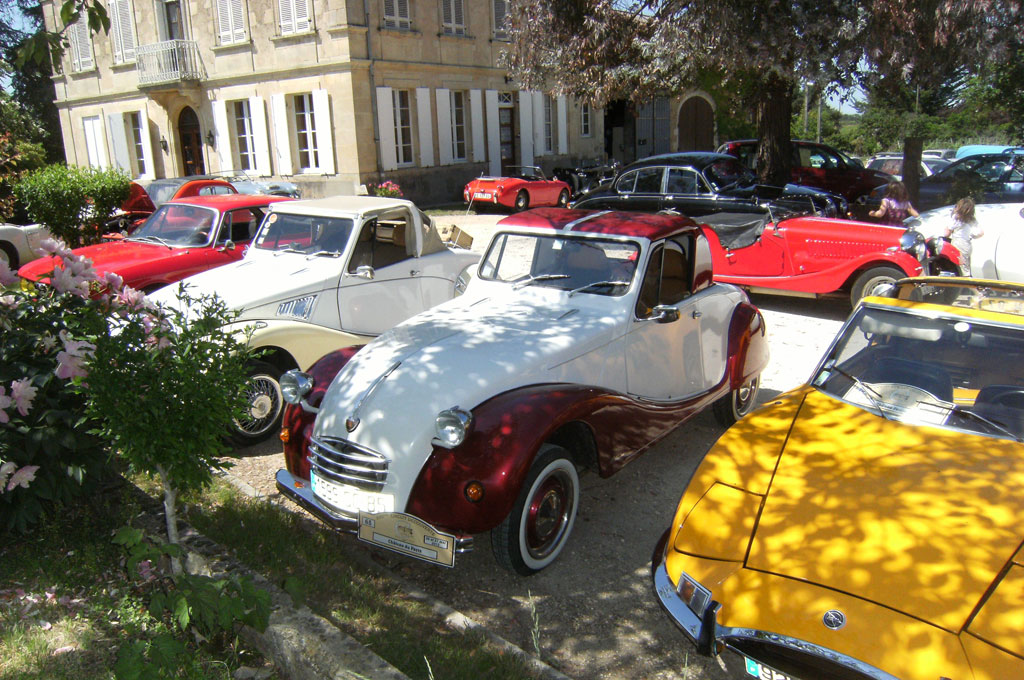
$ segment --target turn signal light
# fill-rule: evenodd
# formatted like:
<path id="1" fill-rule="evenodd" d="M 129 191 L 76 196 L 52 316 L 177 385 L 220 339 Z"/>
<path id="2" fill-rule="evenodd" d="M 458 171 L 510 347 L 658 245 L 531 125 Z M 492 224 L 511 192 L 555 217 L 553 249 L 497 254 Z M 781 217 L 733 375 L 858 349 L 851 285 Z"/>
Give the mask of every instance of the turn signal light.
<path id="1" fill-rule="evenodd" d="M 290 441 L 290 432 L 288 428 L 282 428 L 281 433 L 280 431 L 279 437 L 282 442 L 286 444 Z"/>
<path id="2" fill-rule="evenodd" d="M 479 481 L 471 481 L 465 486 L 464 493 L 468 501 L 475 503 L 481 501 L 484 495 L 484 487 Z"/>

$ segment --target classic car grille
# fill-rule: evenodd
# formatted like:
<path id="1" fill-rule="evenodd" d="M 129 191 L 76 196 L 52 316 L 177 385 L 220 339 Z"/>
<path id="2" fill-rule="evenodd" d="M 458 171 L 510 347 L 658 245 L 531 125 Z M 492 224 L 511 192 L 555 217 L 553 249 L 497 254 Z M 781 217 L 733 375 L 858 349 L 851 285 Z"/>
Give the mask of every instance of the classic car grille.
<path id="1" fill-rule="evenodd" d="M 388 476 L 389 460 L 380 454 L 354 444 L 341 438 L 327 437 L 318 438 L 313 437 L 309 447 L 309 463 L 318 475 L 337 483 L 356 487 L 363 490 L 377 492 L 383 489 Z"/>

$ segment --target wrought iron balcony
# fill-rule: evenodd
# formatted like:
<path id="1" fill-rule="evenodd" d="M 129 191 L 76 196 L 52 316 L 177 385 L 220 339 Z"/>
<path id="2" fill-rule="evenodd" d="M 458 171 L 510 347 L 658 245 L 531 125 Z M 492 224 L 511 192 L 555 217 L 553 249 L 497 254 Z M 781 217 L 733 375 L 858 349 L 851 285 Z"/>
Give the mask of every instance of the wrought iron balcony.
<path id="1" fill-rule="evenodd" d="M 200 60 L 196 41 L 170 40 L 152 44 L 139 46 L 136 53 L 139 87 L 144 87 L 188 81 L 198 81 L 206 78 L 205 70 Z"/>

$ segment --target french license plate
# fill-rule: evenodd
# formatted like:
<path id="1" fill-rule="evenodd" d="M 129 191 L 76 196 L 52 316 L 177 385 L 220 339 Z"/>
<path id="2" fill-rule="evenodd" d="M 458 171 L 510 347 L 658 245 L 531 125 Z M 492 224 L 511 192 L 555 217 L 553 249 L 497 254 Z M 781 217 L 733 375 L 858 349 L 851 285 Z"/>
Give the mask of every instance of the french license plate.
<path id="1" fill-rule="evenodd" d="M 475 199 L 488 199 L 492 198 L 490 193 L 482 192 L 477 192 L 473 195 Z"/>
<path id="2" fill-rule="evenodd" d="M 359 539 L 394 551 L 406 555 L 444 566 L 454 567 L 455 536 L 443 533 L 416 517 L 407 514 L 390 512 L 379 513 L 359 512 Z"/>
<path id="3" fill-rule="evenodd" d="M 393 494 L 370 492 L 353 487 L 338 484 L 322 477 L 317 476 L 315 472 L 311 470 L 311 484 L 314 495 L 331 505 L 341 510 L 352 513 L 363 512 L 392 512 L 394 508 L 394 498 Z"/>
<path id="4" fill-rule="evenodd" d="M 745 662 L 745 667 L 747 674 L 761 680 L 795 680 L 789 676 L 747 657 L 743 657 Z"/>

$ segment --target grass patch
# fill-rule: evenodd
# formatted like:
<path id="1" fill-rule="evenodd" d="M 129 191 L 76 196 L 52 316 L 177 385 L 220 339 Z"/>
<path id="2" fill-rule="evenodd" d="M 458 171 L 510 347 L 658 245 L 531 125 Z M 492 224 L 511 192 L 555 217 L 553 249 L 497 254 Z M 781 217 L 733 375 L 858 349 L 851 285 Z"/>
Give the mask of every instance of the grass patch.
<path id="1" fill-rule="evenodd" d="M 188 519 L 204 535 L 234 550 L 240 560 L 303 600 L 311 609 L 330 620 L 414 680 L 440 678 L 455 680 L 503 679 L 512 680 L 534 677 L 533 673 L 517 659 L 497 650 L 478 634 L 450 630 L 424 604 L 406 598 L 394 582 L 346 557 L 353 538 L 339 535 L 303 520 L 300 516 L 273 504 L 214 489 L 206 494 L 189 498 Z"/>
<path id="2" fill-rule="evenodd" d="M 111 542 L 112 535 L 142 510 L 123 486 L 93 497 L 81 506 L 64 508 L 27 536 L 6 535 L 0 557 L 0 680 L 85 680 L 114 678 L 114 667 L 119 649 L 128 642 L 153 640 L 157 635 L 175 632 L 166 621 L 154 619 L 146 613 L 149 599 L 148 586 L 125 573 L 123 549 Z M 188 658 L 175 676 L 188 680 L 229 680 L 238 666 L 263 666 L 263 659 L 237 642 L 222 648 L 198 643 L 183 634 L 178 638 L 188 645 Z"/>

